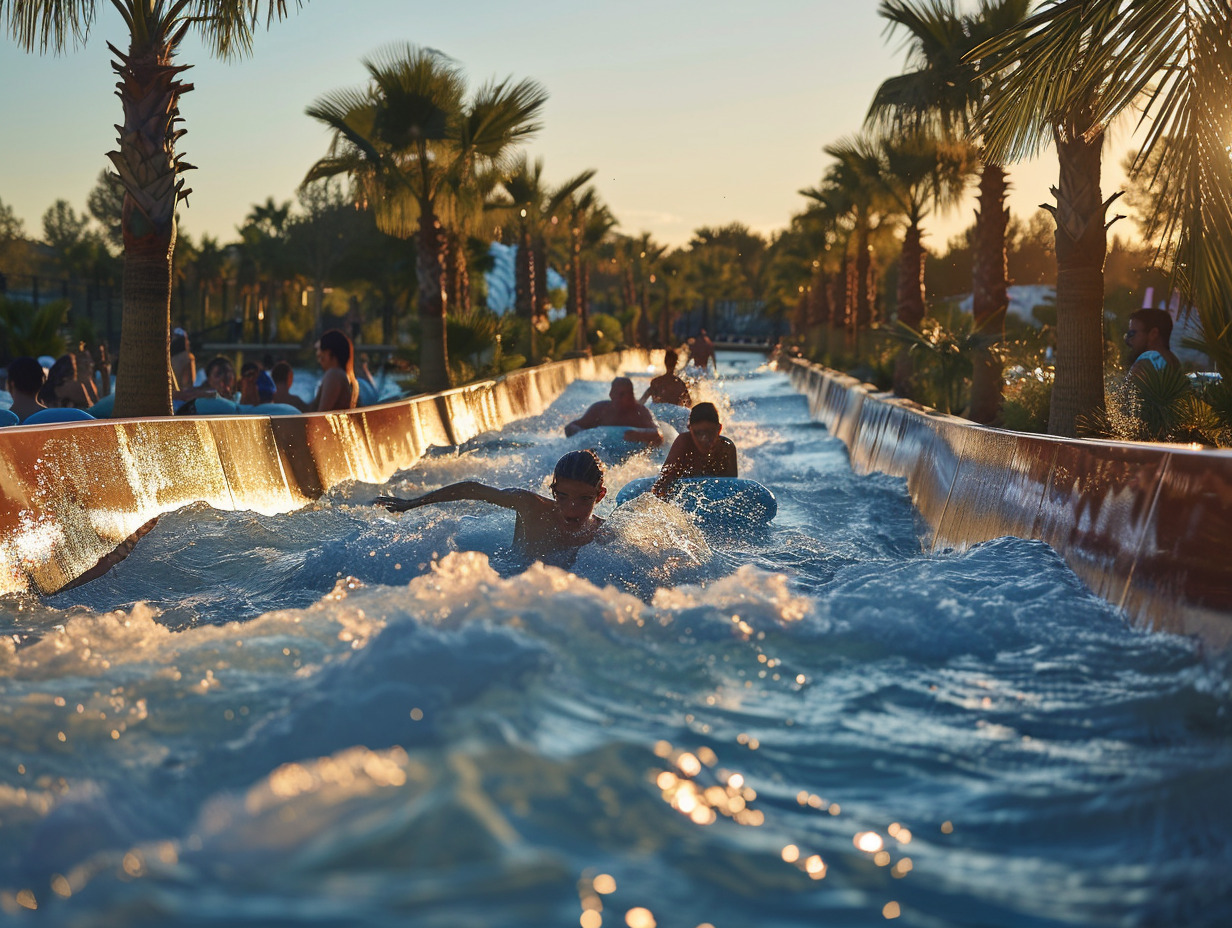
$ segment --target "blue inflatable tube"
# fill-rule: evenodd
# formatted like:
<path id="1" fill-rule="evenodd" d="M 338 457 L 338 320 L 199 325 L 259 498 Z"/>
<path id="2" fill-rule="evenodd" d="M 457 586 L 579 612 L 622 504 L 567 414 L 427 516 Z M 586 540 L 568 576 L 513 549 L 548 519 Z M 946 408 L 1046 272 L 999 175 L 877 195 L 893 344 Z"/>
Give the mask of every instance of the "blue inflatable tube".
<path id="1" fill-rule="evenodd" d="M 753 480 L 723 477 L 689 477 L 678 480 L 673 487 L 670 499 L 704 526 L 733 529 L 751 525 L 766 525 L 777 515 L 777 502 L 772 492 L 763 485 Z M 657 477 L 647 477 L 631 481 L 618 492 L 616 499 L 617 506 L 651 490 Z"/>
<path id="2" fill-rule="evenodd" d="M 611 465 L 618 464 L 638 453 L 657 450 L 662 447 L 668 447 L 678 434 L 670 427 L 660 423 L 659 428 L 664 437 L 662 445 L 626 440 L 624 436 L 629 427 L 623 426 L 603 426 L 581 431 L 566 439 L 566 444 L 572 449 L 592 449 L 603 463 Z"/>

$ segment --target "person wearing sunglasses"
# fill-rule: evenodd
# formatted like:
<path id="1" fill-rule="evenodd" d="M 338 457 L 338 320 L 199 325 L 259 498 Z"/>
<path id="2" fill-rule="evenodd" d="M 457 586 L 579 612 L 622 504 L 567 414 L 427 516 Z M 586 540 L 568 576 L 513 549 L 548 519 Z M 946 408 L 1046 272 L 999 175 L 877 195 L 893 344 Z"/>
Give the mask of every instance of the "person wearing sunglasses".
<path id="1" fill-rule="evenodd" d="M 1159 309 L 1141 309 L 1131 314 L 1124 340 L 1129 350 L 1130 376 L 1150 369 L 1162 370 L 1166 367 L 1180 367 L 1180 361 L 1170 349 L 1170 341 L 1173 325 L 1170 313 Z"/>

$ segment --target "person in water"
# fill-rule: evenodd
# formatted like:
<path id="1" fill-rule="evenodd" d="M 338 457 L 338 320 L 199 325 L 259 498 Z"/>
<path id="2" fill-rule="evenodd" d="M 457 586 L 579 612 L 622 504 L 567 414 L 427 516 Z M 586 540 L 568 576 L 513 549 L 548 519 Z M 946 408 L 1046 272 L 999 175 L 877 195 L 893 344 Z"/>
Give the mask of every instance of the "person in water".
<path id="1" fill-rule="evenodd" d="M 272 368 L 270 375 L 275 385 L 275 391 L 271 402 L 279 403 L 292 406 L 302 412 L 307 411 L 307 404 L 298 396 L 289 391 L 294 379 L 293 367 L 287 361 L 278 361 Z"/>
<path id="2" fill-rule="evenodd" d="M 690 354 L 692 362 L 705 374 L 712 364 L 717 372 L 717 361 L 713 342 L 708 335 L 707 331 L 703 328 L 695 338 L 691 340 Z"/>
<path id="3" fill-rule="evenodd" d="M 676 350 L 668 348 L 664 353 L 664 361 L 665 373 L 652 379 L 647 390 L 639 400 L 644 405 L 648 398 L 653 402 L 671 404 L 688 408 L 692 406 L 692 401 L 687 384 L 675 373 L 679 358 Z"/>
<path id="4" fill-rule="evenodd" d="M 737 449 L 731 440 L 721 435 L 722 427 L 716 407 L 712 403 L 702 402 L 691 408 L 688 431 L 676 438 L 670 449 L 658 479 L 651 490 L 659 498 L 668 497 L 676 481 L 685 477 L 703 476 L 738 477 Z"/>
<path id="5" fill-rule="evenodd" d="M 1170 349 L 1170 339 L 1173 327 L 1172 319 L 1168 311 L 1156 309 L 1142 309 L 1130 314 L 1125 340 L 1130 352 L 1130 374 L 1134 375 L 1149 369 L 1162 370 L 1166 367 L 1180 367 L 1180 361 Z"/>
<path id="6" fill-rule="evenodd" d="M 608 400 L 592 404 L 583 415 L 565 426 L 565 436 L 572 436 L 583 430 L 609 426 L 628 426 L 623 436 L 626 441 L 660 445 L 663 439 L 652 414 L 647 408 L 637 401 L 631 379 L 617 376 L 612 382 Z"/>
<path id="7" fill-rule="evenodd" d="M 351 340 L 339 329 L 331 329 L 322 334 L 316 345 L 317 358 L 324 372 L 320 381 L 316 395 L 308 407 L 308 411 L 331 411 L 352 409 L 358 407 L 359 387 L 354 371 L 354 353 Z"/>
<path id="8" fill-rule="evenodd" d="M 550 561 L 559 560 L 559 555 L 571 553 L 596 538 L 603 521 L 593 515 L 594 508 L 606 495 L 603 466 L 593 451 L 585 449 L 570 452 L 561 457 L 554 468 L 550 499 L 528 490 L 515 488 L 499 489 L 474 481 L 465 481 L 444 486 L 411 500 L 381 495 L 372 502 L 392 512 L 402 512 L 432 504 L 464 500 L 477 500 L 514 510 L 517 515 L 513 544 L 515 552 L 525 557 Z"/>

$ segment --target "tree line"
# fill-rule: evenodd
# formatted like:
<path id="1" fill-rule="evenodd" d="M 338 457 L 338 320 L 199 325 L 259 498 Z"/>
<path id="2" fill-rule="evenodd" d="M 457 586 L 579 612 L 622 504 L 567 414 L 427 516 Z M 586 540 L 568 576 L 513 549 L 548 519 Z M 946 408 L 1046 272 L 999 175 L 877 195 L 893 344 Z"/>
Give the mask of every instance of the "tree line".
<path id="1" fill-rule="evenodd" d="M 968 261 L 973 305 L 971 418 L 992 422 L 1000 415 L 1009 264 L 1051 244 L 1055 283 L 1056 376 L 1049 430 L 1070 435 L 1103 409 L 1104 302 L 1110 204 L 1099 192 L 1105 130 L 1130 111 L 1147 113 L 1145 142 L 1131 166 L 1160 267 L 1202 321 L 1210 354 L 1221 371 L 1232 373 L 1228 294 L 1232 288 L 1232 169 L 1218 135 L 1227 107 L 1222 81 L 1231 47 L 1226 0 L 1166 0 L 1145 6 L 1121 0 L 981 0 L 975 13 L 960 13 L 954 0 L 882 0 L 889 37 L 906 38 L 907 68 L 884 82 L 871 102 L 865 130 L 824 148 L 830 162 L 785 229 L 765 237 L 738 224 L 698 230 L 685 248 L 669 249 L 646 235 L 623 235 L 587 171 L 554 184 L 523 147 L 538 132 L 547 91 L 532 79 L 491 79 L 473 88 L 459 64 L 438 51 L 393 45 L 365 59 L 366 82 L 322 95 L 306 112 L 331 130 L 331 143 L 303 180 L 296 204 L 255 204 L 233 243 L 180 240 L 175 207 L 186 194 L 178 98 L 191 89 L 174 58 L 189 29 L 200 33 L 210 51 L 224 58 L 249 51 L 254 30 L 289 15 L 287 2 L 172 4 L 117 0 L 129 25 L 128 50 L 113 49 L 123 115 L 110 178 L 95 192 L 111 205 L 103 224 L 123 247 L 123 380 L 117 387 L 117 415 L 158 415 L 171 409 L 162 387 L 172 309 L 204 328 L 239 304 L 243 323 L 268 340 L 319 330 L 331 288 L 379 309 L 381 340 L 416 342 L 419 388 L 435 391 L 481 369 L 483 344 L 498 344 L 498 365 L 608 347 L 671 341 L 674 318 L 700 308 L 703 320 L 719 300 L 743 300 L 855 357 L 876 325 L 923 333 L 937 301 L 925 276 L 945 277 L 921 243 L 926 221 L 977 183 L 978 205 L 971 234 L 951 243 L 949 269 Z M 0 0 L 0 17 L 23 46 L 56 49 L 87 36 L 93 5 Z M 1033 217 L 1015 227 L 1004 202 L 1012 163 L 1052 145 L 1060 168 L 1048 231 Z M 482 279 L 494 239 L 517 245 L 516 312 L 507 322 L 486 316 Z M 905 346 L 894 364 L 893 384 L 910 396 L 919 377 Z M 72 210 L 59 205 L 58 228 L 75 227 Z M 549 287 L 549 267 L 566 279 L 558 292 Z"/>

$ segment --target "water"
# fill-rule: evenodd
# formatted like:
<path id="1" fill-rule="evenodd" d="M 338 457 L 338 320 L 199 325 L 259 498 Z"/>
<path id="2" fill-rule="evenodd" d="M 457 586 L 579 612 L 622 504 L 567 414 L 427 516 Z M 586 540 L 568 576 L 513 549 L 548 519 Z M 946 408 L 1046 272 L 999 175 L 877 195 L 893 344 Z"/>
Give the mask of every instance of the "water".
<path id="1" fill-rule="evenodd" d="M 272 518 L 193 507 L 170 515 L 106 578 L 46 600 L 9 596 L 0 608 L 0 909 L 6 924 L 74 925 L 783 926 L 900 924 L 924 926 L 1192 926 L 1225 924 L 1232 899 L 1232 729 L 1227 661 L 1186 639 L 1136 630 L 1086 589 L 1047 546 L 1006 538 L 960 553 L 924 554 L 902 481 L 850 473 L 843 447 L 814 422 L 785 380 L 728 355 L 705 396 L 721 403 L 745 474 L 773 488 L 781 506 L 775 525 L 690 547 L 689 527 L 655 511 L 604 550 L 584 549 L 574 570 L 522 565 L 510 554 L 511 514 L 468 502 L 392 516 L 365 503 L 382 490 L 405 494 L 464 477 L 537 489 L 568 442 L 559 427 L 606 393 L 606 384 L 576 383 L 543 415 L 428 459 L 383 487 L 348 485 L 302 511 Z M 608 472 L 613 489 L 655 467 L 636 459 Z"/>

